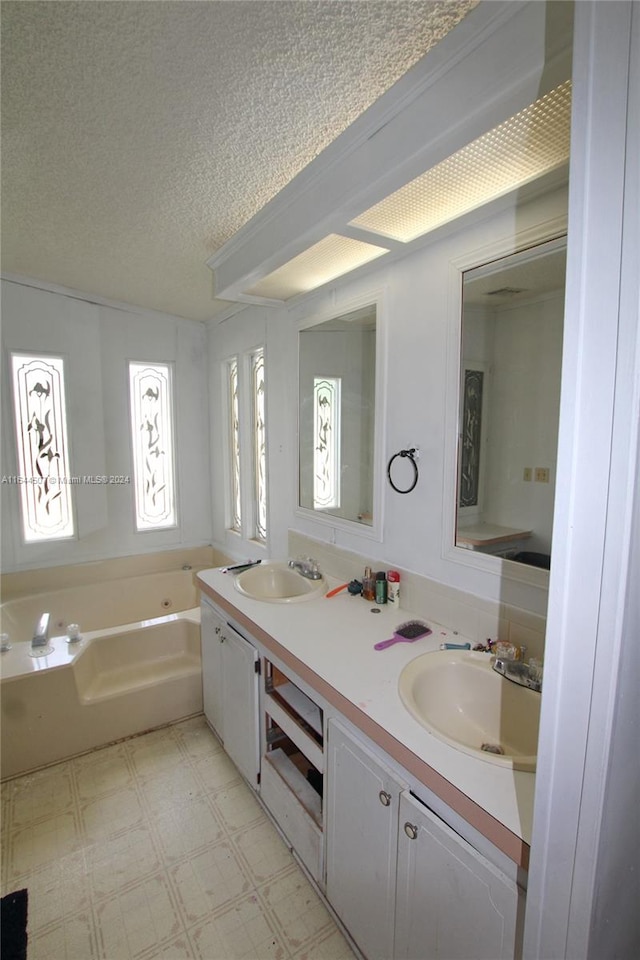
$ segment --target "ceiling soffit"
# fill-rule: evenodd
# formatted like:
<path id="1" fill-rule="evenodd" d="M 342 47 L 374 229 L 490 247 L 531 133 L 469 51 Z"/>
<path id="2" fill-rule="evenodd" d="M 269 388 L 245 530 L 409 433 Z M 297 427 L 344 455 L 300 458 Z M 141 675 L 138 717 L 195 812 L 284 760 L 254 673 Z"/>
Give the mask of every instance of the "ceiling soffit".
<path id="1" fill-rule="evenodd" d="M 509 189 L 520 187 L 533 178 L 559 169 L 566 178 L 569 144 L 572 19 L 570 4 L 525 4 L 493 3 L 480 5 L 322 153 L 207 262 L 214 272 L 217 294 L 233 301 L 270 302 L 300 295 L 353 269 L 348 261 L 341 270 L 337 256 L 330 272 L 316 270 L 318 255 L 348 238 L 371 251 L 361 250 L 362 264 L 389 253 L 389 259 L 405 254 L 416 237 L 446 221 L 446 216 L 418 228 L 384 230 L 386 206 L 407 191 L 406 184 L 430 187 L 429 175 L 448 165 L 453 155 L 463 158 L 474 179 L 479 180 L 477 152 L 481 145 L 489 183 L 495 181 L 496 149 L 508 131 L 514 145 L 512 166 L 519 176 Z M 538 172 L 518 162 L 518 152 L 532 145 L 541 161 Z M 488 199 L 509 192 L 502 184 Z M 402 219 L 402 210 L 396 205 L 391 211 Z M 412 218 L 405 209 L 404 220 Z"/>

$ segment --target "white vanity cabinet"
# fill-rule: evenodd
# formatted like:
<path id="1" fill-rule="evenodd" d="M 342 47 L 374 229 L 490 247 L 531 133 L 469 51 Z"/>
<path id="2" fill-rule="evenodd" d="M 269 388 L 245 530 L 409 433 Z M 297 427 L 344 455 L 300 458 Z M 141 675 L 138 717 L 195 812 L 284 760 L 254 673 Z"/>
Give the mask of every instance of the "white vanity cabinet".
<path id="1" fill-rule="evenodd" d="M 203 689 L 203 707 L 206 719 L 219 738 L 224 742 L 223 713 L 223 679 L 222 656 L 224 633 L 226 622 L 217 610 L 206 600 L 202 598 L 201 605 L 201 646 Z"/>
<path id="2" fill-rule="evenodd" d="M 518 886 L 409 792 L 408 785 L 377 756 L 332 718 L 328 723 L 327 870 L 327 898 L 367 960 L 500 960 L 515 958 L 519 891 Z"/>
<path id="3" fill-rule="evenodd" d="M 332 719 L 328 723 L 328 754 L 326 874 L 326 892 L 327 898 L 367 960 L 389 960 L 393 955 L 396 872 L 400 794 L 406 786 L 362 744 L 353 739 L 339 723 Z"/>
<path id="4" fill-rule="evenodd" d="M 400 798 L 400 825 L 398 847 L 396 916 L 394 957 L 398 960 L 414 960 L 417 956 L 430 960 L 512 960 L 516 954 L 516 926 L 520 893 L 518 886 L 487 860 L 469 843 L 457 834 L 428 808 L 406 791 Z"/>
<path id="5" fill-rule="evenodd" d="M 259 743 L 258 736 L 259 654 L 255 646 L 215 607 L 203 598 L 201 604 L 201 632 L 204 711 L 208 722 L 220 738 L 226 751 L 251 786 L 256 790 L 259 779 Z"/>

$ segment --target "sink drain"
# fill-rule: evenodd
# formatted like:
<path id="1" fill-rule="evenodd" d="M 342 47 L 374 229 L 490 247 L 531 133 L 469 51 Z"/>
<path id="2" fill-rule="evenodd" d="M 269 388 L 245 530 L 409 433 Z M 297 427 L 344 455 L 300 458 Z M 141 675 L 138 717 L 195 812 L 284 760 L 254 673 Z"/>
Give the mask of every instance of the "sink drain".
<path id="1" fill-rule="evenodd" d="M 481 750 L 485 752 L 495 754 L 502 755 L 506 754 L 504 748 L 498 744 L 482 743 Z"/>

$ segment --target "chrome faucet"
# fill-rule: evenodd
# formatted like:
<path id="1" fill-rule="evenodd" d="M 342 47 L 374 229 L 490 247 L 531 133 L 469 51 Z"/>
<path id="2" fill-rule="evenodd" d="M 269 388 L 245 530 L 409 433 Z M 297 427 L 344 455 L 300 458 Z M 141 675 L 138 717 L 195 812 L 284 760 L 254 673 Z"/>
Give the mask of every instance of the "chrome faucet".
<path id="1" fill-rule="evenodd" d="M 310 558 L 297 558 L 299 559 L 289 561 L 288 566 L 298 572 L 304 577 L 311 580 L 318 580 L 322 578 L 322 575 L 319 570 L 316 561 Z"/>
<path id="2" fill-rule="evenodd" d="M 48 646 L 49 636 L 49 631 L 50 613 L 44 613 L 37 622 L 32 639 L 31 644 L 32 648 L 44 646 Z"/>
<path id="3" fill-rule="evenodd" d="M 539 664 L 532 662 L 526 663 L 520 660 L 496 657 L 492 665 L 493 669 L 507 679 L 512 681 L 520 685 L 525 686 L 537 692 L 541 692 L 542 682 L 542 671 Z"/>

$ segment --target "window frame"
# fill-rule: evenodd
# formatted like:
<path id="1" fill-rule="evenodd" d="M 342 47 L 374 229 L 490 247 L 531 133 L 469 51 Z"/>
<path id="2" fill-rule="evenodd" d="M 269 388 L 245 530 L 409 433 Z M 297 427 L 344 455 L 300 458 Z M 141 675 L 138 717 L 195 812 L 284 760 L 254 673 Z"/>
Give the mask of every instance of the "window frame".
<path id="1" fill-rule="evenodd" d="M 75 498 L 72 491 L 73 481 L 80 482 L 80 478 L 72 477 L 72 457 L 68 410 L 67 356 L 57 352 L 16 349 L 8 351 L 9 380 L 11 397 L 12 419 L 16 474 L 5 478 L 11 484 L 15 481 L 19 506 L 18 527 L 20 541 L 27 549 L 37 546 L 74 541 L 78 538 L 78 529 Z M 59 487 L 59 492 L 51 498 L 51 502 L 64 494 L 67 518 L 63 525 L 69 532 L 48 535 L 28 536 L 28 527 L 38 523 L 30 507 L 29 493 L 35 493 L 36 489 L 45 490 L 45 496 L 49 491 L 48 479 L 53 479 L 52 473 L 43 478 L 43 484 L 37 483 L 34 476 L 27 477 L 27 472 L 30 468 L 25 460 L 23 452 L 25 446 L 30 446 L 23 433 L 24 428 L 21 416 L 24 404 L 17 383 L 19 373 L 16 364 L 19 360 L 52 365 L 54 361 L 59 364 L 60 388 L 58 402 L 61 408 L 62 418 L 61 444 L 62 448 L 61 470 L 56 471 L 55 480 L 51 485 L 52 492 Z M 49 465 L 54 458 L 61 459 L 57 452 L 49 460 Z M 35 468 L 42 477 L 41 470 L 36 462 Z M 46 425 L 39 421 L 40 426 Z"/>
<path id="2" fill-rule="evenodd" d="M 156 533 L 179 528 L 179 503 L 177 487 L 177 470 L 178 452 L 177 447 L 176 414 L 175 363 L 168 361 L 129 359 L 127 363 L 128 409 L 129 439 L 131 454 L 133 489 L 132 499 L 133 529 L 136 534 Z M 173 504 L 171 522 L 141 524 L 138 506 L 138 491 L 140 479 L 138 474 L 139 462 L 136 454 L 137 438 L 135 434 L 132 371 L 133 366 L 143 369 L 164 368 L 167 372 L 168 394 L 165 403 L 169 424 L 170 454 L 170 463 L 168 473 L 170 479 Z"/>
<path id="3" fill-rule="evenodd" d="M 229 355 L 219 361 L 221 373 L 224 420 L 224 448 L 225 500 L 224 510 L 226 535 L 240 539 L 262 548 L 266 548 L 269 536 L 268 447 L 268 432 L 266 427 L 268 403 L 267 394 L 267 349 L 263 342 Z M 262 482 L 264 489 L 264 535 L 261 536 L 258 498 L 260 486 L 257 443 L 254 362 L 259 355 L 262 359 L 264 430 L 263 477 Z M 237 363 L 237 431 L 238 488 L 236 493 L 233 472 L 234 449 L 232 442 L 233 421 L 232 396 L 230 385 L 230 370 L 233 363 Z M 234 527 L 233 499 L 237 496 L 240 507 L 240 524 Z"/>

